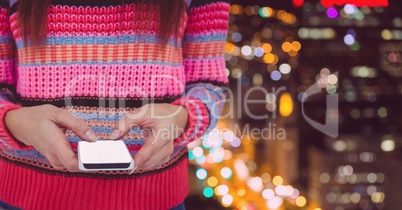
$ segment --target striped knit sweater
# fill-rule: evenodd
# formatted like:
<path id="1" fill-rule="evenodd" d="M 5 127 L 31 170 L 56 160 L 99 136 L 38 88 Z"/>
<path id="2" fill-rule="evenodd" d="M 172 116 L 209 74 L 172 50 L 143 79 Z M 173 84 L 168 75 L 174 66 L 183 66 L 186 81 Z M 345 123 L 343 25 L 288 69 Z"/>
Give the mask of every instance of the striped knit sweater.
<path id="1" fill-rule="evenodd" d="M 225 70 L 223 52 L 228 26 L 229 12 L 229 3 L 221 0 L 194 0 L 187 9 L 186 20 L 177 44 L 172 37 L 165 48 L 161 48 L 157 33 L 159 24 L 157 12 L 152 12 L 152 18 L 144 22 L 133 21 L 134 17 L 139 16 L 148 11 L 145 5 L 133 4 L 121 5 L 121 1 L 59 0 L 52 0 L 47 20 L 45 44 L 39 51 L 34 51 L 32 47 L 24 45 L 23 37 L 18 28 L 17 0 L 0 0 L 0 80 L 1 84 L 0 103 L 0 200 L 17 207 L 28 209 L 167 209 L 182 203 L 188 192 L 187 163 L 187 144 L 207 133 L 216 125 L 225 98 L 224 87 L 228 82 Z M 69 110 L 72 114 L 85 120 L 101 139 L 106 139 L 119 119 L 127 113 L 147 103 L 169 103 L 185 106 L 190 114 L 186 130 L 182 136 L 175 140 L 175 148 L 170 161 L 157 170 L 135 172 L 132 176 L 122 172 L 72 173 L 54 169 L 46 158 L 32 147 L 21 144 L 10 135 L 4 123 L 4 117 L 7 111 L 26 106 L 50 104 Z M 123 139 L 133 156 L 144 143 L 140 135 L 127 135 Z M 79 138 L 72 132 L 68 130 L 65 134 L 73 150 L 76 151 Z M 130 133 L 142 133 L 140 129 L 134 130 Z M 124 98 L 125 104 L 120 103 Z"/>

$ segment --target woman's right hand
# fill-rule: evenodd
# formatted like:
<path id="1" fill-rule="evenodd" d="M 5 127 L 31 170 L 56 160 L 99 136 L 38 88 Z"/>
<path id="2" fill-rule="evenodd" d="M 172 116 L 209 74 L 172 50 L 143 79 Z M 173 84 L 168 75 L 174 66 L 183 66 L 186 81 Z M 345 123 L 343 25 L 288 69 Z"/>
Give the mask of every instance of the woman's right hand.
<path id="1" fill-rule="evenodd" d="M 47 158 L 54 168 L 59 169 L 66 169 L 71 172 L 78 172 L 78 161 L 77 156 L 73 151 L 65 136 L 65 131 L 68 129 L 72 130 L 77 136 L 84 140 L 91 142 L 97 141 L 97 137 L 84 120 L 81 119 L 74 116 L 66 110 L 61 109 L 51 105 L 40 105 L 42 106 L 26 107 L 19 109 L 8 111 L 5 117 L 5 121 L 7 128 L 14 138 L 28 146 L 32 146 Z"/>

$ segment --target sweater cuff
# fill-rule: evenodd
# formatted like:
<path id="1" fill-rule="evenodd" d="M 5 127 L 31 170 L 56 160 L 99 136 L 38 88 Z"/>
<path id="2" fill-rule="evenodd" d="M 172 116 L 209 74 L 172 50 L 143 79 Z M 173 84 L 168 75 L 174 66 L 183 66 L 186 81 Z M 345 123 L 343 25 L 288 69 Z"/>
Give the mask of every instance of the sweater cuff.
<path id="1" fill-rule="evenodd" d="M 210 120 L 208 109 L 207 110 L 206 105 L 199 100 L 195 98 L 185 97 L 187 98 L 182 98 L 178 99 L 170 104 L 176 105 L 180 105 L 186 108 L 188 113 L 188 118 L 187 125 L 183 133 L 179 137 L 174 140 L 174 145 L 186 145 L 191 142 L 201 137 L 206 131 L 208 127 Z"/>
<path id="2" fill-rule="evenodd" d="M 29 148 L 29 146 L 24 145 L 18 141 L 14 139 L 14 138 L 10 133 L 7 128 L 5 122 L 5 115 L 6 115 L 8 111 L 17 109 L 21 108 L 21 107 L 17 105 L 10 102 L 6 102 L 2 101 L 4 102 L 0 102 L 0 147 L 6 148 L 9 149 L 25 149 Z"/>

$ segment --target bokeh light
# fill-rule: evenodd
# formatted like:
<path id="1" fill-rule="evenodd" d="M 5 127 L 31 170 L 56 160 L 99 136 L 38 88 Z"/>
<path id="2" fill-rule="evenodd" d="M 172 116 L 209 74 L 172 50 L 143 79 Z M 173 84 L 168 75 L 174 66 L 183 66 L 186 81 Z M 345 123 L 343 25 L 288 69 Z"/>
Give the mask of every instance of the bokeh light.
<path id="1" fill-rule="evenodd" d="M 336 18 L 338 16 L 338 12 L 335 8 L 331 7 L 332 8 L 328 8 L 326 12 L 326 13 L 329 18 Z"/>
<path id="2" fill-rule="evenodd" d="M 283 198 L 279 197 L 280 196 L 276 196 L 272 198 L 267 201 L 267 206 L 272 209 L 276 209 L 280 207 L 281 206 L 283 202 Z"/>
<path id="3" fill-rule="evenodd" d="M 270 73 L 272 74 L 270 76 L 272 80 L 277 81 L 281 79 L 282 78 L 282 74 L 278 71 L 276 70 Z"/>
<path id="4" fill-rule="evenodd" d="M 305 197 L 301 196 L 299 196 L 296 200 L 296 205 L 300 207 L 302 207 L 306 205 L 307 201 Z"/>
<path id="5" fill-rule="evenodd" d="M 205 169 L 201 168 L 199 169 L 197 169 L 196 175 L 198 179 L 203 180 L 207 177 L 207 171 Z"/>
<path id="6" fill-rule="evenodd" d="M 215 194 L 219 195 L 217 196 L 222 196 L 227 194 L 229 191 L 229 189 L 227 185 L 220 185 L 216 187 L 215 190 Z"/>
<path id="7" fill-rule="evenodd" d="M 211 198 L 213 196 L 214 192 L 214 190 L 210 187 L 206 187 L 205 189 L 204 187 L 203 194 L 206 198 Z"/>
<path id="8" fill-rule="evenodd" d="M 283 74 L 289 74 L 291 70 L 291 66 L 289 64 L 285 63 L 286 64 L 281 64 L 279 67 L 279 71 Z"/>
<path id="9" fill-rule="evenodd" d="M 224 195 L 222 198 L 222 202 L 223 206 L 228 207 L 232 204 L 233 200 L 233 197 L 232 196 L 227 194 L 228 195 Z"/>
<path id="10" fill-rule="evenodd" d="M 283 178 L 280 176 L 275 176 L 272 181 L 274 185 L 276 185 L 277 186 L 282 184 L 283 182 Z"/>
<path id="11" fill-rule="evenodd" d="M 230 168 L 226 167 L 225 167 L 221 169 L 221 172 L 220 172 L 223 178 L 228 179 L 232 177 L 232 172 Z"/>
<path id="12" fill-rule="evenodd" d="M 218 179 L 216 177 L 212 176 L 207 179 L 207 184 L 211 187 L 215 187 L 218 183 Z"/>

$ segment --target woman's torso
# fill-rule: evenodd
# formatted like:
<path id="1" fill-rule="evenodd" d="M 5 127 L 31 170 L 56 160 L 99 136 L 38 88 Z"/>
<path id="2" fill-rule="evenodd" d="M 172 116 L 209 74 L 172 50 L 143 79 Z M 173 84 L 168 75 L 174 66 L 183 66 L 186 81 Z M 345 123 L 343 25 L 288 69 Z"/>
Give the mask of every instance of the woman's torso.
<path id="1" fill-rule="evenodd" d="M 31 106 L 45 104 L 52 104 L 59 107 L 68 109 L 72 114 L 87 121 L 100 139 L 107 139 L 117 121 L 126 113 L 147 103 L 170 103 L 184 92 L 185 74 L 183 66 L 181 34 L 176 42 L 172 37 L 163 48 L 159 40 L 159 15 L 155 9 L 148 10 L 145 5 L 131 4 L 121 5 L 119 1 L 101 1 L 97 4 L 91 1 L 52 1 L 47 18 L 46 33 L 44 44 L 39 47 L 26 46 L 19 29 L 16 4 L 11 5 L 9 20 L 13 39 L 16 45 L 15 57 L 17 61 L 15 75 L 11 75 L 9 79 L 15 81 L 17 93 L 23 106 Z M 141 136 L 141 130 L 134 130 L 122 139 L 128 146 L 132 154 L 136 153 L 143 143 Z M 66 137 L 74 150 L 80 140 L 73 132 L 67 130 Z M 46 159 L 36 150 L 31 150 L 32 156 L 36 157 L 36 161 L 45 167 L 50 167 Z M 173 160 L 184 148 L 180 146 L 172 156 Z M 26 153 L 18 150 L 9 155 L 22 156 Z"/>

